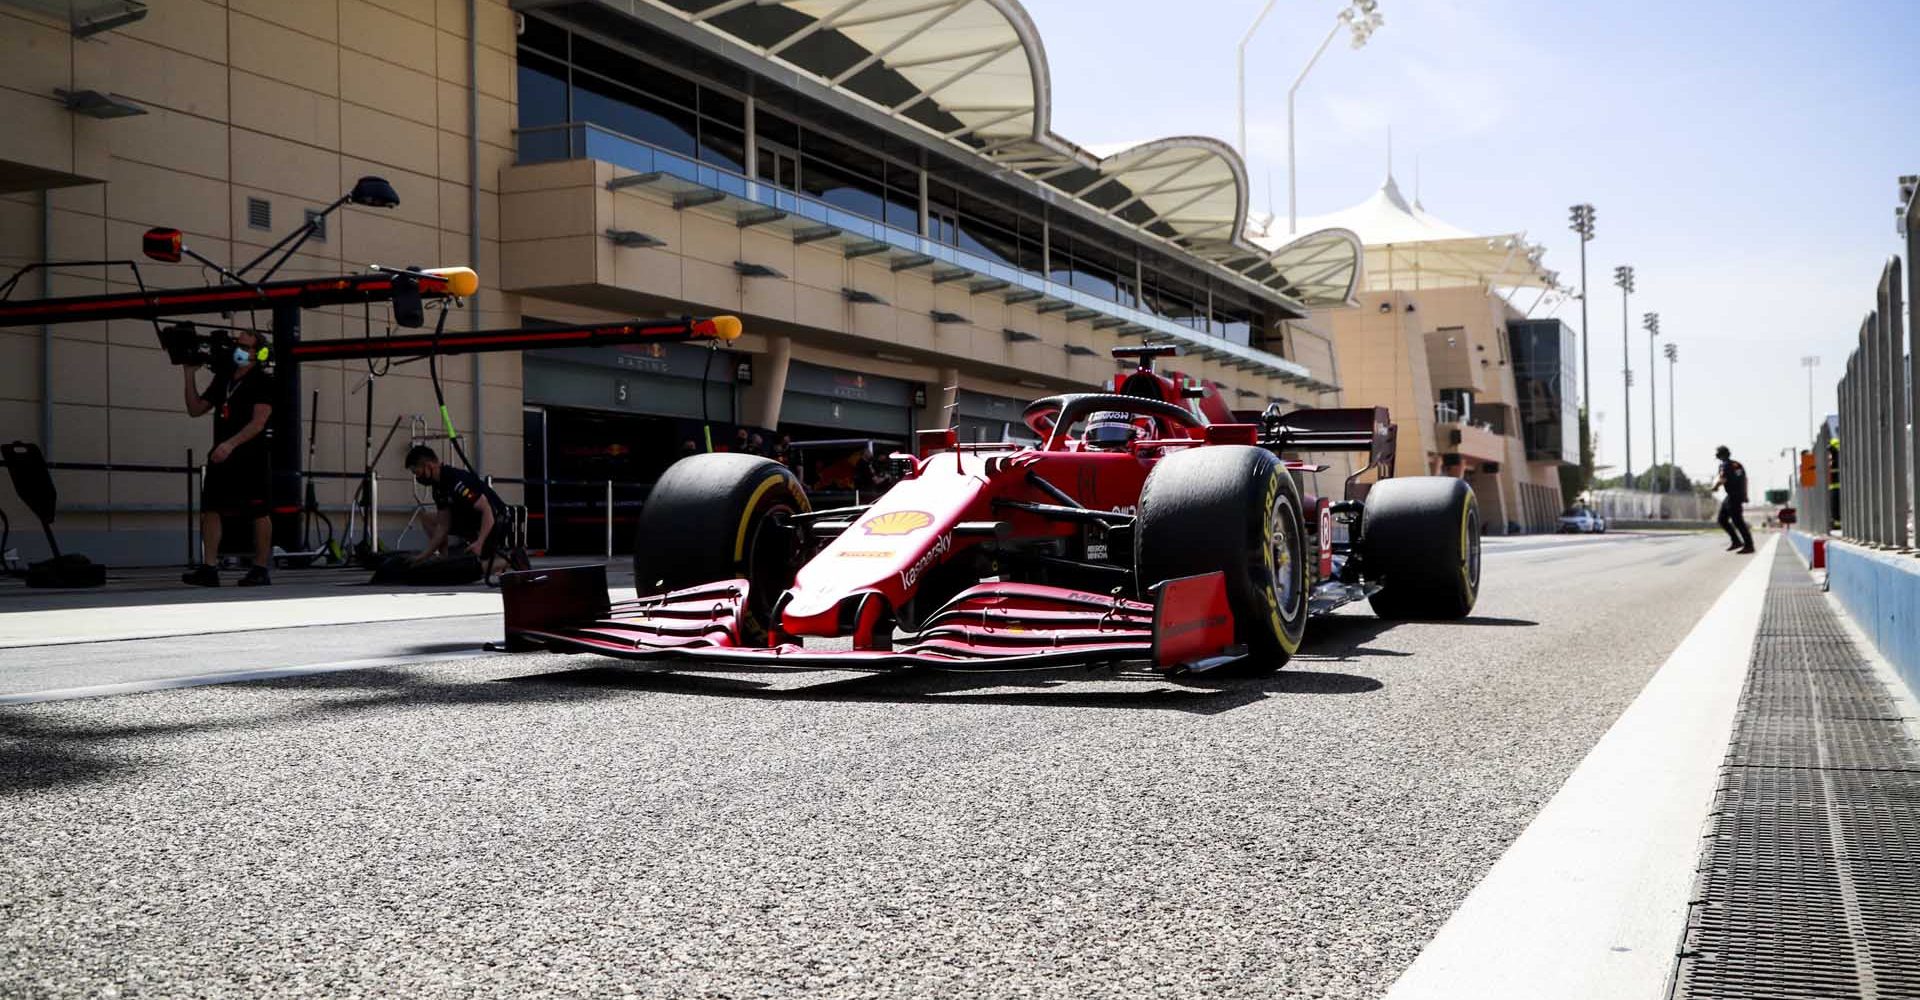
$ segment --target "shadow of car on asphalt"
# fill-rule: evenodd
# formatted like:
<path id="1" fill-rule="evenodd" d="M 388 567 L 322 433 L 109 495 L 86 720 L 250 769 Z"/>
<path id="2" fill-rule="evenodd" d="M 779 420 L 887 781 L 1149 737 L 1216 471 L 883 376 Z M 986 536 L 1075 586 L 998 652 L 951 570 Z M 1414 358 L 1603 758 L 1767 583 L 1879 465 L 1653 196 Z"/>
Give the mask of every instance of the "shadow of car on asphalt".
<path id="1" fill-rule="evenodd" d="M 1148 669 L 1118 670 L 1106 667 L 1016 672 L 915 669 L 846 677 L 817 683 L 790 685 L 758 677 L 800 677 L 809 671 L 742 666 L 692 671 L 679 664 L 609 665 L 502 678 L 500 683 L 561 686 L 796 702 L 813 701 L 1007 705 L 1036 707 L 1171 710 L 1211 716 L 1275 696 L 1365 694 L 1386 686 L 1376 677 L 1317 669 L 1320 664 L 1343 663 L 1371 657 L 1410 657 L 1415 653 L 1370 647 L 1367 642 L 1400 623 L 1362 615 L 1341 615 L 1314 621 L 1301 650 L 1287 667 L 1270 673 L 1244 669 L 1170 677 Z M 1469 618 L 1423 625 L 1525 627 L 1539 624 L 1530 620 L 1486 617 Z"/>
<path id="2" fill-rule="evenodd" d="M 1152 672 L 1093 669 L 1014 672 L 975 672 L 911 670 L 865 675 L 791 687 L 756 678 L 773 673 L 800 675 L 800 671 L 746 672 L 735 670 L 693 673 L 681 669 L 611 666 L 502 678 L 500 683 L 567 686 L 794 702 L 863 702 L 913 704 L 965 704 L 1071 708 L 1158 709 L 1212 715 L 1276 695 L 1365 693 L 1383 687 L 1377 679 L 1355 675 L 1286 669 L 1262 676 L 1232 675 L 1199 675 L 1171 678 Z"/>
<path id="3" fill-rule="evenodd" d="M 973 673 L 922 670 L 846 677 L 793 687 L 756 679 L 805 672 L 732 667 L 723 673 L 694 673 L 602 661 L 602 665 L 473 682 L 426 677 L 402 667 L 359 669 L 181 690 L 171 696 L 186 700 L 157 722 L 140 712 L 132 722 L 83 721 L 70 715 L 65 703 L 0 709 L 0 796 L 107 780 L 129 767 L 152 766 L 157 742 L 162 760 L 169 742 L 210 733 L 281 730 L 397 706 L 559 705 L 646 692 L 782 701 L 859 702 L 1165 710 L 1210 716 L 1276 697 L 1366 694 L 1387 686 L 1377 677 L 1320 669 L 1320 665 L 1415 654 L 1365 645 L 1396 624 L 1361 615 L 1342 615 L 1315 622 L 1303 649 L 1285 669 L 1263 674 L 1234 671 L 1169 678 L 1152 671 L 1082 670 Z M 1440 626 L 1532 626 L 1534 621 L 1470 617 Z M 238 705 L 224 693 L 249 687 L 274 693 L 265 703 Z M 466 651 L 472 643 L 434 643 L 412 648 L 413 653 Z"/>

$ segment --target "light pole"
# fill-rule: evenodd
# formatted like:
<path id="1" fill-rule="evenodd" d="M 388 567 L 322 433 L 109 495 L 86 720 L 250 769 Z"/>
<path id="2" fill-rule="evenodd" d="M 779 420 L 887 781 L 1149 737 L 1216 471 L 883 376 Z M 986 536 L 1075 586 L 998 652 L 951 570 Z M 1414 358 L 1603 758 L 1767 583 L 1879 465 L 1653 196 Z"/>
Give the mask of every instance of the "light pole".
<path id="1" fill-rule="evenodd" d="M 1657 366 L 1654 340 L 1659 336 L 1660 329 L 1659 314 L 1655 312 L 1643 313 L 1643 327 L 1649 334 L 1649 384 L 1650 404 L 1649 411 L 1651 455 L 1648 484 L 1650 488 L 1656 485 L 1651 470 L 1658 466 L 1657 403 Z"/>
<path id="2" fill-rule="evenodd" d="M 1305 78 L 1342 26 L 1348 27 L 1352 34 L 1351 44 L 1354 49 L 1363 48 L 1371 34 L 1384 24 L 1384 18 L 1377 12 L 1378 0 L 1354 0 L 1351 4 L 1338 13 L 1335 24 L 1291 85 L 1287 97 L 1289 200 L 1289 236 L 1297 233 L 1297 177 L 1295 143 L 1295 95 Z"/>
<path id="3" fill-rule="evenodd" d="M 1677 436 L 1677 413 L 1674 394 L 1674 370 L 1677 359 L 1677 345 L 1669 341 L 1663 348 L 1664 355 L 1669 362 L 1669 395 L 1670 457 L 1667 493 L 1675 493 L 1676 486 L 1675 467 L 1677 463 L 1677 450 L 1676 446 Z"/>
<path id="4" fill-rule="evenodd" d="M 1632 373 L 1630 365 L 1630 354 L 1629 335 L 1630 319 L 1629 298 L 1634 289 L 1634 268 L 1628 264 L 1615 267 L 1614 282 L 1622 290 L 1623 304 L 1622 326 L 1623 330 L 1623 395 L 1625 400 L 1623 438 L 1625 445 L 1625 461 L 1623 475 L 1623 486 L 1630 491 L 1633 487 L 1631 448 L 1631 395 Z"/>
<path id="5" fill-rule="evenodd" d="M 1589 412 L 1591 398 L 1588 341 L 1587 262 L 1585 245 L 1594 238 L 1595 207 L 1589 203 L 1581 203 L 1570 207 L 1570 228 L 1580 236 L 1581 300 L 1582 321 L 1581 334 L 1582 387 L 1581 412 Z"/>
<path id="6" fill-rule="evenodd" d="M 1807 369 L 1808 381 L 1808 427 L 1811 428 L 1815 417 L 1814 400 L 1814 369 L 1820 365 L 1820 357 L 1808 355 L 1800 357 L 1800 364 Z"/>
<path id="7" fill-rule="evenodd" d="M 1245 51 L 1253 36 L 1274 7 L 1277 0 L 1268 0 L 1241 39 L 1237 48 L 1238 112 L 1238 148 L 1244 162 L 1248 156 L 1246 127 Z"/>

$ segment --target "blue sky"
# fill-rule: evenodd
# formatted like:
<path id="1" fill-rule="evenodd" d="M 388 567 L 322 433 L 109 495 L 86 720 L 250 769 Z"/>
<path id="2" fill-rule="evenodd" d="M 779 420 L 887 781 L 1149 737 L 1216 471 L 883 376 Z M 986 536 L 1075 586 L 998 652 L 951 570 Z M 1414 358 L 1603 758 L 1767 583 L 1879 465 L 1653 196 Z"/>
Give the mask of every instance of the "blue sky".
<path id="1" fill-rule="evenodd" d="M 1920 5 L 1909 2 L 1616 2 L 1609 0 L 1379 0 L 1386 24 L 1360 52 L 1337 39 L 1302 88 L 1298 102 L 1299 212 L 1308 216 L 1345 207 L 1371 195 L 1385 175 L 1390 127 L 1395 173 L 1411 195 L 1418 156 L 1420 195 L 1433 215 L 1476 232 L 1524 232 L 1547 245 L 1546 264 L 1577 284 L 1578 244 L 1566 227 L 1567 205 L 1585 200 L 1597 205 L 1597 237 L 1589 246 L 1592 378 L 1603 465 L 1622 461 L 1621 297 L 1610 281 L 1616 263 L 1637 268 L 1632 314 L 1634 466 L 1648 465 L 1647 340 L 1639 315 L 1660 312 L 1663 337 L 1678 343 L 1678 463 L 1693 474 L 1711 471 L 1713 446 L 1726 442 L 1767 485 L 1786 478 L 1789 465 L 1777 452 L 1811 439 L 1804 354 L 1816 354 L 1815 409 L 1825 414 L 1886 256 L 1899 252 L 1892 215 L 1897 176 L 1920 171 Z M 1025 0 L 1046 46 L 1052 71 L 1055 131 L 1083 145 L 1198 133 L 1232 140 L 1235 131 L 1234 48 L 1262 0 Z M 1281 0 L 1248 50 L 1249 160 L 1256 208 L 1265 208 L 1271 171 L 1274 209 L 1286 214 L 1285 91 L 1342 6 L 1339 0 Z M 1668 455 L 1666 361 L 1660 359 L 1660 457 Z M 1556 313 L 1578 328 L 1577 301 Z"/>

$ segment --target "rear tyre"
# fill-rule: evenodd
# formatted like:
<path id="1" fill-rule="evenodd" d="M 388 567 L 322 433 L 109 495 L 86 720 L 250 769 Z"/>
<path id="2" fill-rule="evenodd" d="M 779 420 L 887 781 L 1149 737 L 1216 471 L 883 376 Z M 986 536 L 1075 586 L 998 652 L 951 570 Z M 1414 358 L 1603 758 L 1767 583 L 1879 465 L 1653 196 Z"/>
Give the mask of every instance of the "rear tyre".
<path id="1" fill-rule="evenodd" d="M 1361 550 L 1365 576 L 1383 588 L 1369 599 L 1377 616 L 1389 619 L 1459 619 L 1470 613 L 1477 599 L 1481 561 L 1481 527 L 1474 493 L 1463 480 L 1449 477 L 1413 477 L 1382 480 L 1373 485 L 1366 496 Z"/>
<path id="2" fill-rule="evenodd" d="M 1272 453 L 1255 447 L 1218 445 L 1180 451 L 1157 462 L 1144 484 L 1134 531 L 1136 576 L 1142 589 L 1170 579 L 1222 570 L 1238 639 L 1247 646 L 1253 669 L 1271 670 L 1283 665 L 1299 649 L 1307 616 L 1307 569 L 1299 492 L 1291 474 Z"/>
<path id="3" fill-rule="evenodd" d="M 641 596 L 741 577 L 749 581 L 749 602 L 742 623 L 743 639 L 758 643 L 767 636 L 773 602 L 791 584 L 800 556 L 798 532 L 777 523 L 777 515 L 811 510 L 801 483 L 786 466 L 757 456 L 734 453 L 711 453 L 688 456 L 670 466 L 649 495 L 640 516 L 634 552 L 635 588 Z"/>

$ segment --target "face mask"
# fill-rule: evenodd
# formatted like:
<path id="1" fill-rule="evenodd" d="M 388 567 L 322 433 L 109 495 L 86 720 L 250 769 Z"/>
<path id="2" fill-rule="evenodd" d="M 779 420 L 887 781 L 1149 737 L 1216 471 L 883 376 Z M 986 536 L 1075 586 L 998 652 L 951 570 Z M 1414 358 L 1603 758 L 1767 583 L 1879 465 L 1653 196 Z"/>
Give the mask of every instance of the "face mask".
<path id="1" fill-rule="evenodd" d="M 236 345 L 233 349 L 233 358 L 235 366 L 245 366 L 251 364 L 253 360 L 252 353 L 247 349 Z"/>

